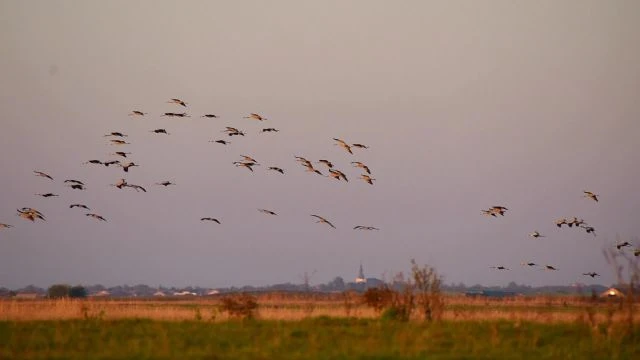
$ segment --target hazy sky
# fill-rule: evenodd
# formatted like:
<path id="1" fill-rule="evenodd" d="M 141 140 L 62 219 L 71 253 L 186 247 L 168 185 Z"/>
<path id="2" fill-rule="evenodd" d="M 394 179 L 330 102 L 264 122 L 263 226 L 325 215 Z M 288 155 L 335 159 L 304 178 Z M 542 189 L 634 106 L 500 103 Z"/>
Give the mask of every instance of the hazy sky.
<path id="1" fill-rule="evenodd" d="M 2 128 L 0 135 L 0 222 L 15 226 L 0 230 L 0 287 L 48 286 L 53 283 L 228 286 L 302 282 L 302 273 L 316 271 L 311 283 L 327 282 L 338 275 L 352 281 L 362 261 L 366 276 L 390 278 L 393 273 L 408 270 L 410 258 L 435 266 L 449 283 L 505 285 L 510 281 L 529 284 L 610 283 L 615 279 L 601 252 L 620 238 L 627 241 L 640 234 L 640 40 L 640 2 L 634 1 L 205 1 L 5 1 L 0 1 L 0 101 Z M 308 173 L 294 161 L 294 155 L 330 160 L 350 178 L 348 183 Z M 121 168 L 81 164 L 90 159 L 109 160 L 114 150 L 132 151 L 131 160 L 142 165 L 125 174 Z M 596 228 L 597 238 L 580 230 L 554 227 L 557 217 L 581 217 Z M 166 100 L 176 97 L 186 100 L 191 118 L 173 119 L 159 116 L 165 112 L 183 110 Z M 22 206 L 42 210 L 48 221 L 31 223 L 15 215 Z M 226 146 L 207 141 L 230 138 L 219 131 L 231 125 L 248 133 Z M 372 187 L 356 177 L 361 173 L 349 161 L 365 161 L 377 181 Z M 333 137 L 371 146 L 352 155 L 334 145 Z M 125 132 L 131 145 L 113 147 L 103 135 L 111 131 Z M 254 173 L 231 164 L 245 154 L 261 162 Z M 68 205 L 80 202 L 108 219 L 99 223 Z M 147 194 L 108 186 L 121 178 L 147 188 Z M 479 211 L 494 205 L 508 206 L 506 216 L 493 219 Z M 557 272 L 522 268 L 522 260 L 559 267 Z M 79 179 L 88 185 L 84 192 L 63 186 L 64 179 Z M 309 214 L 325 215 L 338 229 L 316 222 Z M 581 196 L 584 189 L 601 195 L 599 204 Z M 351 230 L 356 225 L 373 225 L 382 230 L 369 232 Z M 266 122 L 242 118 L 253 111 L 268 117 Z M 33 175 L 35 169 L 52 174 L 55 182 Z M 580 275 L 593 270 L 604 275 L 595 281 Z M 265 171 L 273 165 L 285 168 L 286 175 Z M 150 113 L 144 117 L 127 116 L 134 108 Z M 167 188 L 152 185 L 165 179 L 178 184 Z M 198 220 L 206 215 L 220 219 L 221 225 Z M 55 192 L 60 198 L 40 198 L 34 193 Z M 277 127 L 281 132 L 260 134 L 262 127 Z M 278 212 L 277 218 L 260 213 L 258 207 Z M 527 235 L 536 229 L 548 237 L 535 239 Z M 513 268 L 503 272 L 488 268 L 497 264 Z M 199 118 L 204 113 L 218 114 L 220 119 Z M 148 131 L 166 127 L 168 136 Z"/>

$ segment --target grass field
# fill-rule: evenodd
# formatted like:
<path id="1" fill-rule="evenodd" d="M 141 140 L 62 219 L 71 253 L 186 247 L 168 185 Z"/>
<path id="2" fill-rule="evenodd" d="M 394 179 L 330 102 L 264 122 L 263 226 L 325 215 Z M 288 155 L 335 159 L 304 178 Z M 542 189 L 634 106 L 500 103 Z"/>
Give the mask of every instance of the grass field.
<path id="1" fill-rule="evenodd" d="M 448 297 L 443 321 L 428 323 L 416 315 L 408 322 L 381 319 L 380 315 L 360 303 L 358 298 L 277 296 L 258 296 L 259 307 L 255 319 L 243 320 L 231 318 L 219 308 L 219 299 L 190 300 L 0 300 L 0 359 L 636 359 L 640 358 L 640 327 L 637 319 L 630 319 L 627 310 L 614 303 L 592 304 L 570 298 L 535 298 L 508 300 L 494 300 Z"/>
<path id="2" fill-rule="evenodd" d="M 384 321 L 369 319 L 319 317 L 298 321 L 251 320 L 210 323 L 205 321 L 103 320 L 67 320 L 0 323 L 0 358 L 5 359 L 331 359 L 497 359 L 637 359 L 640 354 L 639 334 L 625 334 L 622 328 L 592 328 L 584 324 L 551 324 L 503 321 L 445 321 L 438 323 Z"/>

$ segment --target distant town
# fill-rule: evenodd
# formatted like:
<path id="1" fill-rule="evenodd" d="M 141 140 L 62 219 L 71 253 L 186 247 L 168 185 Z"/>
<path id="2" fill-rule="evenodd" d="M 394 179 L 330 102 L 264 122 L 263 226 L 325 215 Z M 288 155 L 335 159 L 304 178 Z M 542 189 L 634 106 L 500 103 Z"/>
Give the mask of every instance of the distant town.
<path id="1" fill-rule="evenodd" d="M 405 283 L 403 279 L 395 279 L 390 282 L 371 277 L 365 277 L 361 266 L 359 272 L 353 281 L 346 281 L 341 277 L 335 277 L 331 282 L 310 285 L 308 277 L 302 284 L 284 283 L 265 286 L 251 286 L 216 288 L 193 286 L 182 287 L 152 286 L 143 284 L 106 287 L 102 285 L 87 285 L 53 284 L 47 289 L 31 285 L 17 289 L 10 289 L 0 286 L 0 297 L 33 298 L 70 296 L 71 297 L 105 297 L 120 298 L 143 297 L 176 297 L 213 296 L 222 294 L 244 292 L 252 293 L 269 292 L 302 292 L 331 293 L 348 291 L 363 292 L 370 288 L 380 287 L 386 284 L 394 288 L 402 288 Z M 484 286 L 479 284 L 468 286 L 462 283 L 456 284 L 443 284 L 441 288 L 443 292 L 453 294 L 463 294 L 469 296 L 489 296 L 493 297 L 539 295 L 586 295 L 601 294 L 610 295 L 624 286 L 576 283 L 566 286 L 545 286 L 533 287 L 512 282 L 505 286 Z"/>

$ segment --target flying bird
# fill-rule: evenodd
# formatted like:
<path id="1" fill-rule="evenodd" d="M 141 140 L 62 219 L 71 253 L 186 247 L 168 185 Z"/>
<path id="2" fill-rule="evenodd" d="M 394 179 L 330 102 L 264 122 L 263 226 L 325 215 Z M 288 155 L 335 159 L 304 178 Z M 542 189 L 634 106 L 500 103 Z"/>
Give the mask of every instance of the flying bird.
<path id="1" fill-rule="evenodd" d="M 110 139 L 111 145 L 120 145 L 131 144 L 123 140 L 117 139 Z"/>
<path id="2" fill-rule="evenodd" d="M 375 178 L 371 178 L 370 176 L 365 174 L 361 174 L 359 178 L 362 179 L 366 182 L 371 185 L 373 185 L 373 181 L 377 180 Z"/>
<path id="3" fill-rule="evenodd" d="M 499 270 L 510 270 L 510 269 L 503 266 L 491 266 L 490 268 L 496 269 Z"/>
<path id="4" fill-rule="evenodd" d="M 589 276 L 593 278 L 597 276 L 601 276 L 598 273 L 594 272 L 589 272 L 587 273 L 583 273 L 584 276 Z"/>
<path id="5" fill-rule="evenodd" d="M 253 172 L 254 171 L 252 167 L 253 166 L 260 165 L 254 162 L 243 162 L 237 161 L 232 163 L 239 167 L 244 167 L 248 169 Z"/>
<path id="6" fill-rule="evenodd" d="M 243 161 L 250 162 L 252 162 L 258 164 L 257 160 L 256 160 L 249 156 L 244 155 L 240 155 L 243 159 Z"/>
<path id="7" fill-rule="evenodd" d="M 67 179 L 69 180 L 65 180 L 64 183 L 71 183 L 81 185 L 85 185 L 82 181 L 71 179 Z"/>
<path id="8" fill-rule="evenodd" d="M 112 132 L 103 136 L 106 137 L 113 136 L 120 137 L 126 137 L 129 135 L 126 135 L 120 132 Z"/>
<path id="9" fill-rule="evenodd" d="M 107 167 L 111 165 L 121 165 L 121 162 L 118 160 L 110 160 L 112 161 L 107 161 L 102 164 Z"/>
<path id="10" fill-rule="evenodd" d="M 342 179 L 348 182 L 348 180 L 345 174 L 342 172 L 338 170 L 333 169 L 329 169 L 329 177 L 332 177 L 338 180 Z"/>
<path id="11" fill-rule="evenodd" d="M 590 233 L 594 235 L 595 236 L 596 236 L 595 229 L 594 227 L 590 226 L 583 226 L 583 227 L 587 233 Z"/>
<path id="12" fill-rule="evenodd" d="M 90 160 L 86 162 L 82 163 L 85 164 L 98 164 L 102 165 L 103 163 L 102 161 L 98 160 L 93 159 L 95 160 Z"/>
<path id="13" fill-rule="evenodd" d="M 121 164 L 123 163 L 118 163 L 118 165 L 119 165 L 123 168 L 124 172 L 128 172 L 130 167 L 138 167 L 139 165 L 132 162 L 127 162 L 129 163 Z"/>
<path id="14" fill-rule="evenodd" d="M 497 215 L 490 209 L 488 210 L 481 210 L 484 215 L 486 215 L 496 217 Z"/>
<path id="15" fill-rule="evenodd" d="M 263 133 L 268 132 L 279 132 L 279 130 L 275 128 L 264 128 L 260 131 Z"/>
<path id="16" fill-rule="evenodd" d="M 172 103 L 180 105 L 184 107 L 188 106 L 186 105 L 188 104 L 180 99 L 174 98 L 173 98 L 166 102 L 168 103 Z"/>
<path id="17" fill-rule="evenodd" d="M 276 215 L 278 214 L 270 210 L 264 209 L 258 209 L 258 211 L 259 211 L 266 214 L 271 215 Z"/>
<path id="18" fill-rule="evenodd" d="M 538 231 L 535 231 L 530 234 L 529 235 L 534 238 L 545 237 L 545 236 L 540 234 Z"/>
<path id="19" fill-rule="evenodd" d="M 100 221 L 107 221 L 103 216 L 93 213 L 87 213 L 86 216 L 91 217 Z"/>
<path id="20" fill-rule="evenodd" d="M 161 128 L 153 130 L 149 131 L 157 134 L 165 134 L 169 135 L 169 134 L 165 129 Z"/>
<path id="21" fill-rule="evenodd" d="M 317 163 L 323 164 L 325 165 L 329 168 L 333 168 L 333 164 L 329 160 L 323 159 L 319 159 Z"/>
<path id="22" fill-rule="evenodd" d="M 495 214 L 500 214 L 498 215 L 504 216 L 505 211 L 509 210 L 506 207 L 502 206 L 493 206 L 488 210 Z"/>
<path id="23" fill-rule="evenodd" d="M 138 185 L 132 184 L 127 184 L 124 186 L 132 188 L 137 192 L 141 191 L 146 192 L 146 189 L 143 187 Z"/>
<path id="24" fill-rule="evenodd" d="M 269 166 L 267 170 L 271 170 L 276 171 L 282 174 L 284 174 L 284 170 L 281 168 L 273 166 L 270 167 Z"/>
<path id="25" fill-rule="evenodd" d="M 555 223 L 558 228 L 561 228 L 563 224 L 564 225 L 568 224 L 568 222 L 566 218 L 562 218 L 562 219 L 557 220 Z"/>
<path id="26" fill-rule="evenodd" d="M 346 150 L 348 153 L 353 154 L 352 149 L 351 151 L 351 146 L 346 143 L 345 141 L 338 138 L 333 138 L 337 143 L 333 145 L 338 145 Z"/>
<path id="27" fill-rule="evenodd" d="M 545 265 L 545 270 L 549 270 L 556 271 L 559 270 L 553 266 L 549 265 Z"/>
<path id="28" fill-rule="evenodd" d="M 210 221 L 215 222 L 219 224 L 220 224 L 220 221 L 218 219 L 209 217 L 204 217 L 199 220 L 204 221 Z"/>
<path id="29" fill-rule="evenodd" d="M 635 257 L 636 257 L 640 256 L 640 248 L 636 248 L 633 253 Z"/>
<path id="30" fill-rule="evenodd" d="M 243 117 L 247 119 L 252 119 L 256 120 L 261 121 L 267 120 L 267 118 L 265 118 L 260 115 L 255 113 L 251 113 L 249 116 Z"/>
<path id="31" fill-rule="evenodd" d="M 0 223 L 0 229 L 5 228 L 12 228 L 13 226 L 8 224 L 2 223 Z"/>
<path id="32" fill-rule="evenodd" d="M 148 113 L 144 113 L 141 111 L 136 110 L 132 111 L 129 115 L 130 116 L 143 116 L 147 114 Z"/>
<path id="33" fill-rule="evenodd" d="M 39 171 L 34 171 L 35 175 L 38 176 L 47 178 L 51 180 L 53 180 L 53 177 L 43 172 Z"/>
<path id="34" fill-rule="evenodd" d="M 599 195 L 596 194 L 590 191 L 586 191 L 586 190 L 582 192 L 586 195 L 583 195 L 583 197 L 586 197 L 591 199 L 597 202 L 599 201 L 598 198 Z"/>
<path id="35" fill-rule="evenodd" d="M 629 242 L 625 241 L 625 242 L 617 244 L 616 247 L 619 251 L 622 247 L 630 247 L 632 246 Z"/>
<path id="36" fill-rule="evenodd" d="M 25 219 L 29 220 L 33 222 L 34 222 L 36 218 L 41 220 L 46 221 L 43 214 L 37 210 L 32 208 L 28 208 L 24 207 L 26 208 L 18 209 L 18 213 L 17 215 Z"/>
<path id="37" fill-rule="evenodd" d="M 355 230 L 379 230 L 381 229 L 371 226 L 365 226 L 359 225 L 352 228 Z"/>
<path id="38" fill-rule="evenodd" d="M 171 185 L 175 185 L 177 184 L 170 182 L 172 181 L 162 181 L 164 182 L 156 183 L 155 184 L 155 185 L 159 185 L 167 187 L 167 186 Z"/>
<path id="39" fill-rule="evenodd" d="M 213 142 L 221 144 L 226 145 L 230 144 L 230 141 L 220 140 L 211 140 L 208 142 Z"/>
<path id="40" fill-rule="evenodd" d="M 538 266 L 538 264 L 531 262 L 522 262 L 521 265 L 526 266 L 532 267 L 533 266 Z"/>
<path id="41" fill-rule="evenodd" d="M 319 170 L 315 169 L 311 163 L 312 162 L 307 161 L 306 162 L 302 162 L 302 165 L 306 167 L 306 172 L 310 172 L 315 173 L 319 175 L 323 175 L 322 174 Z"/>
<path id="42" fill-rule="evenodd" d="M 319 220 L 315 222 L 320 223 L 324 223 L 330 226 L 335 229 L 336 227 L 329 221 L 323 217 L 318 215 L 313 215 L 313 214 L 310 216 L 318 218 Z"/>
<path id="43" fill-rule="evenodd" d="M 212 118 L 218 118 L 219 116 L 212 114 L 206 114 L 201 117 Z"/>
<path id="44" fill-rule="evenodd" d="M 90 211 L 90 208 L 83 204 L 72 204 L 68 207 L 70 208 L 74 208 L 76 207 L 85 209 Z"/>
<path id="45" fill-rule="evenodd" d="M 47 198 L 50 197 L 55 197 L 59 196 L 59 195 L 51 193 L 46 193 L 42 194 L 34 194 L 40 196 Z"/>
<path id="46" fill-rule="evenodd" d="M 353 162 L 350 163 L 354 165 L 354 167 L 358 167 L 361 168 L 367 172 L 367 174 L 371 174 L 371 172 L 368 166 L 367 167 L 364 163 L 357 161 Z"/>
<path id="47" fill-rule="evenodd" d="M 120 179 L 114 184 L 110 184 L 110 185 L 118 188 L 121 189 L 129 184 L 127 182 L 124 178 Z"/>
<path id="48" fill-rule="evenodd" d="M 124 157 L 122 158 L 127 158 L 127 155 L 131 154 L 131 152 L 126 152 L 118 151 L 109 155 L 114 155 Z"/>
<path id="49" fill-rule="evenodd" d="M 369 147 L 365 145 L 357 143 L 355 143 L 350 146 L 358 148 L 368 149 Z"/>

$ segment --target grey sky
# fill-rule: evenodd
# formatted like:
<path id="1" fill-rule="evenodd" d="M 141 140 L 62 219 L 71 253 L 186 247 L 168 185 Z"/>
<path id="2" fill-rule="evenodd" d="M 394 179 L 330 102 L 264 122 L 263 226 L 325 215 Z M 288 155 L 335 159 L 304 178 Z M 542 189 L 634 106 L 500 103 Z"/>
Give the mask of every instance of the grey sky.
<path id="1" fill-rule="evenodd" d="M 410 258 L 436 266 L 447 281 L 503 285 L 511 281 L 536 285 L 593 281 L 580 275 L 590 270 L 604 274 L 593 282 L 612 283 L 612 272 L 601 254 L 604 247 L 639 234 L 640 46 L 640 3 L 633 1 L 230 1 L 226 2 L 110 1 L 0 1 L 0 102 L 3 129 L 0 133 L 0 221 L 16 227 L 0 230 L 0 286 L 48 285 L 55 282 L 77 283 L 226 286 L 300 282 L 303 272 L 317 270 L 312 282 L 326 282 L 337 276 L 353 279 L 361 261 L 368 276 L 383 277 L 408 268 Z M 121 169 L 82 165 L 87 159 L 108 159 L 115 149 L 103 135 L 111 131 L 127 132 L 133 161 L 142 165 L 125 176 Z M 347 183 L 305 173 L 292 156 L 330 159 L 351 178 Z M 573 229 L 556 229 L 554 220 L 574 215 L 595 226 L 598 237 Z M 160 113 L 181 109 L 165 102 L 174 96 L 186 100 L 191 119 L 159 118 Z M 16 208 L 30 206 L 43 211 L 48 222 L 31 223 L 15 216 Z M 249 133 L 226 147 L 207 140 L 224 138 L 223 126 L 235 126 Z M 359 172 L 348 163 L 357 159 L 369 165 L 377 181 L 373 187 L 357 179 Z M 351 156 L 333 144 L 333 136 L 371 146 Z M 109 220 L 106 224 L 96 222 L 67 205 L 81 201 Z M 231 165 L 242 154 L 253 155 L 262 165 L 253 173 Z M 107 186 L 121 177 L 148 188 L 148 194 Z M 559 272 L 524 269 L 518 264 L 526 260 L 558 266 Z M 510 208 L 505 217 L 487 218 L 479 211 L 496 204 Z M 63 179 L 82 179 L 89 188 L 83 192 L 63 187 Z M 314 222 L 310 214 L 321 214 L 337 225 L 335 230 Z M 263 123 L 241 118 L 254 111 L 270 119 Z M 602 195 L 599 204 L 582 197 L 583 189 Z M 33 175 L 32 170 L 43 170 L 55 177 L 55 183 Z M 354 225 L 374 225 L 380 232 L 356 232 Z M 134 108 L 151 113 L 142 119 L 126 116 Z M 150 184 L 171 179 L 179 185 L 164 189 Z M 199 222 L 204 215 L 220 218 L 222 225 Z M 264 170 L 273 164 L 285 168 L 284 176 Z M 278 134 L 257 134 L 263 126 L 281 129 Z M 61 197 L 43 199 L 33 194 L 52 191 Z M 262 215 L 256 208 L 274 209 L 279 217 Z M 527 235 L 536 229 L 548 237 L 534 240 Z M 514 269 L 504 273 L 488 267 L 502 264 Z M 167 128 L 169 136 L 149 133 L 155 128 Z M 205 113 L 219 114 L 220 119 L 198 118 Z"/>

